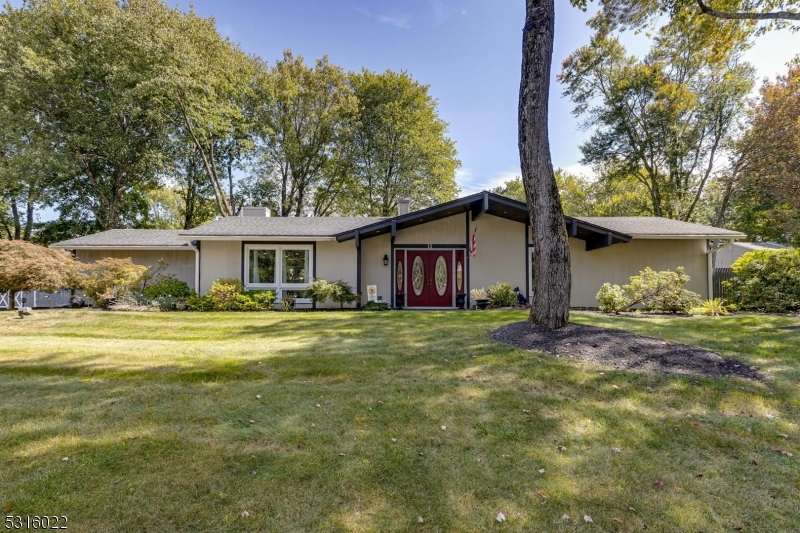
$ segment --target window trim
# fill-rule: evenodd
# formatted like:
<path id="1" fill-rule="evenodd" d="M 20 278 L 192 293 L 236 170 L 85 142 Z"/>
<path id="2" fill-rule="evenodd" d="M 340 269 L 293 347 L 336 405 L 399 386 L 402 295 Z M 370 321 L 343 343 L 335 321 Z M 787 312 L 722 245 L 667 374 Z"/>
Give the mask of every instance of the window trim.
<path id="1" fill-rule="evenodd" d="M 244 250 L 242 259 L 243 261 L 243 282 L 246 290 L 274 290 L 278 299 L 281 299 L 282 291 L 295 291 L 307 289 L 315 274 L 315 259 L 314 255 L 316 247 L 312 244 L 301 244 L 271 243 L 267 244 L 255 243 L 248 243 L 243 246 Z M 251 250 L 274 250 L 276 254 L 275 277 L 276 283 L 250 283 L 250 268 L 249 259 Z M 283 283 L 283 250 L 301 250 L 308 251 L 308 277 L 309 281 L 305 283 Z"/>

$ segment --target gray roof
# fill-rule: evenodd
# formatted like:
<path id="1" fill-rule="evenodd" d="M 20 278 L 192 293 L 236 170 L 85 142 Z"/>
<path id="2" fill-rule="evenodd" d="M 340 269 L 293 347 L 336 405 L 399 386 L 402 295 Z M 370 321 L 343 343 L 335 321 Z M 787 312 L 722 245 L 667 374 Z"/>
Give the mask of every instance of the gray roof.
<path id="1" fill-rule="evenodd" d="M 579 220 L 605 228 L 611 231 L 623 233 L 642 238 L 660 236 L 688 237 L 693 236 L 731 238 L 744 238 L 745 234 L 738 232 L 716 227 L 657 217 L 573 217 Z"/>
<path id="2" fill-rule="evenodd" d="M 186 238 L 221 237 L 330 237 L 384 220 L 386 217 L 257 217 L 253 216 L 243 217 L 233 216 L 222 218 L 181 233 Z"/>
<path id="3" fill-rule="evenodd" d="M 184 230 L 131 229 L 115 229 L 71 239 L 50 245 L 56 248 L 87 248 L 128 247 L 132 248 L 141 247 L 189 247 L 186 239 L 179 236 Z"/>

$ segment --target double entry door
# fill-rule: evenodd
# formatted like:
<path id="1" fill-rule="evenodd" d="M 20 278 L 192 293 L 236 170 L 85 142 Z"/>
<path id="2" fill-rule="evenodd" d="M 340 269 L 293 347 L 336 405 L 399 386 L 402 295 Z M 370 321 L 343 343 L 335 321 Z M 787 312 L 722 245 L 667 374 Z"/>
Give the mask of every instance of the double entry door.
<path id="1" fill-rule="evenodd" d="M 406 259 L 406 269 L 407 275 L 406 288 L 407 307 L 453 307 L 453 250 L 414 250 L 408 249 Z"/>

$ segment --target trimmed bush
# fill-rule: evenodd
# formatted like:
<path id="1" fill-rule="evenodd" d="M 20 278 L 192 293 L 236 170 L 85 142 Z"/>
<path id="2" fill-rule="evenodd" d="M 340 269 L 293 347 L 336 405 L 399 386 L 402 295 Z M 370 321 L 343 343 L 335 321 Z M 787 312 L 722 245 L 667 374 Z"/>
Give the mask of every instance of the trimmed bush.
<path id="1" fill-rule="evenodd" d="M 189 298 L 194 292 L 185 281 L 180 280 L 173 276 L 165 276 L 158 279 L 153 283 L 149 285 L 142 291 L 142 295 L 149 300 L 166 297 L 181 298 Z"/>
<path id="2" fill-rule="evenodd" d="M 308 287 L 305 292 L 304 296 L 310 299 L 315 303 L 322 303 L 329 297 L 331 289 L 331 284 L 323 279 L 315 278 Z"/>
<path id="3" fill-rule="evenodd" d="M 92 298 L 97 305 L 105 308 L 118 299 L 128 297 L 137 292 L 150 269 L 146 266 L 134 264 L 130 258 L 105 258 L 86 266 L 87 276 L 83 282 L 83 287 L 88 297 Z"/>
<path id="4" fill-rule="evenodd" d="M 340 304 L 340 308 L 343 308 L 345 303 L 351 303 L 356 301 L 359 299 L 359 295 L 355 294 L 353 288 L 347 283 L 341 280 L 337 280 L 329 284 L 329 290 L 328 297 L 333 301 Z"/>
<path id="5" fill-rule="evenodd" d="M 238 297 L 243 293 L 244 289 L 242 281 L 236 278 L 224 278 L 214 281 L 207 295 L 214 304 L 214 310 L 223 311 L 231 310 L 234 306 Z"/>
<path id="6" fill-rule="evenodd" d="M 746 253 L 730 266 L 736 275 L 732 280 L 723 282 L 728 298 L 740 309 L 779 313 L 792 312 L 800 310 L 800 250 L 783 249 L 779 250 L 760 250 Z"/>
<path id="7" fill-rule="evenodd" d="M 595 297 L 600 303 L 600 309 L 606 312 L 620 313 L 641 304 L 645 310 L 687 314 L 692 308 L 699 306 L 701 300 L 699 295 L 682 287 L 690 280 L 683 267 L 678 267 L 675 272 L 669 270 L 657 272 L 648 267 L 637 276 L 630 276 L 630 283 L 622 287 L 605 283 Z"/>
<path id="8" fill-rule="evenodd" d="M 200 312 L 204 312 L 213 311 L 215 307 L 214 301 L 207 296 L 200 297 L 196 295 L 193 295 L 186 299 L 186 308 L 190 311 Z"/>
<path id="9" fill-rule="evenodd" d="M 276 295 L 275 291 L 269 290 L 261 290 L 257 291 L 248 291 L 244 293 L 247 296 L 254 302 L 261 306 L 266 310 L 272 310 L 276 299 Z"/>
<path id="10" fill-rule="evenodd" d="M 488 292 L 489 298 L 493 307 L 512 307 L 517 305 L 518 301 L 518 295 L 514 291 L 512 286 L 508 283 L 496 283 L 490 286 Z"/>
<path id="11" fill-rule="evenodd" d="M 363 306 L 363 309 L 369 311 L 387 311 L 391 308 L 388 303 L 384 302 L 371 301 Z"/>

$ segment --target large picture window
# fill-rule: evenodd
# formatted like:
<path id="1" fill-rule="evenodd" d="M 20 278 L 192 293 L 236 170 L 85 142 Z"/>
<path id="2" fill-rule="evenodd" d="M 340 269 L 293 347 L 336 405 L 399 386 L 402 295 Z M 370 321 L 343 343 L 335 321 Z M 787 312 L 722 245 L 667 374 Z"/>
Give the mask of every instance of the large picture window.
<path id="1" fill-rule="evenodd" d="M 248 289 L 268 289 L 275 290 L 279 298 L 285 293 L 293 293 L 305 291 L 312 277 L 312 246 L 296 245 L 261 245 L 253 244 L 245 246 L 245 284 Z"/>

